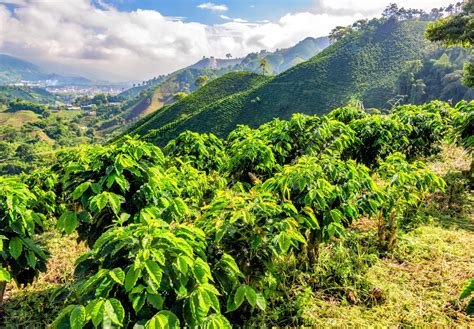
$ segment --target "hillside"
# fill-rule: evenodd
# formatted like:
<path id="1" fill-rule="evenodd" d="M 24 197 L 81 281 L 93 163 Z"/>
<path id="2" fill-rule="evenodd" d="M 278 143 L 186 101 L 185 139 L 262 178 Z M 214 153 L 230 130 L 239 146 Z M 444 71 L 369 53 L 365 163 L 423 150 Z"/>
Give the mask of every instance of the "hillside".
<path id="1" fill-rule="evenodd" d="M 219 69 L 226 68 L 230 66 L 234 66 L 239 64 L 242 62 L 242 58 L 228 59 L 220 59 L 212 57 L 208 58 L 204 58 L 196 63 L 190 66 L 190 68 L 205 69 Z"/>
<path id="2" fill-rule="evenodd" d="M 129 110 L 125 111 L 123 117 L 127 120 L 132 120 L 138 117 L 151 113 L 165 105 L 171 104 L 175 102 L 173 95 L 179 92 L 191 93 L 196 89 L 195 81 L 199 76 L 206 75 L 211 80 L 215 79 L 231 71 L 249 71 L 261 73 L 260 62 L 261 58 L 266 58 L 267 62 L 267 72 L 273 74 L 278 74 L 289 68 L 307 60 L 321 51 L 329 45 L 329 41 L 327 37 L 315 38 L 307 38 L 292 47 L 271 52 L 264 51 L 247 55 L 244 59 L 240 58 L 231 59 L 205 58 L 188 67 L 172 73 L 167 76 L 162 76 L 146 81 L 139 85 L 122 92 L 120 96 L 128 98 L 133 97 L 138 97 L 137 101 Z"/>
<path id="3" fill-rule="evenodd" d="M 329 46 L 329 41 L 328 37 L 321 37 L 316 39 L 314 38 L 308 37 L 292 47 L 278 50 L 274 52 L 268 52 L 264 51 L 260 53 L 253 53 L 244 58 L 238 67 L 242 70 L 248 71 L 261 72 L 260 61 L 264 57 L 267 61 L 267 71 L 271 74 L 278 74 L 286 70 L 311 58 Z"/>
<path id="4" fill-rule="evenodd" d="M 60 96 L 49 92 L 45 89 L 37 87 L 15 86 L 0 86 L 0 98 L 9 99 L 14 99 L 19 98 L 31 102 L 46 104 L 54 103 L 62 100 Z"/>
<path id="5" fill-rule="evenodd" d="M 297 112 L 308 114 L 326 114 L 329 109 L 347 104 L 351 99 L 357 99 L 363 102 L 366 107 L 386 107 L 388 101 L 397 94 L 397 80 L 405 62 L 421 58 L 434 47 L 424 39 L 424 31 L 428 22 L 416 20 L 402 21 L 389 20 L 387 21 L 378 21 L 368 29 L 354 32 L 330 46 L 308 61 L 294 67 L 254 88 L 215 102 L 209 101 L 198 109 L 189 117 L 162 127 L 159 132 L 148 132 L 146 127 L 159 127 L 162 122 L 154 123 L 155 118 L 152 116 L 142 123 L 143 127 L 134 126 L 133 131 L 145 135 L 145 139 L 161 144 L 185 130 L 191 130 L 199 132 L 211 132 L 223 137 L 238 124 L 246 124 L 255 127 L 276 117 L 285 119 Z"/>
<path id="6" fill-rule="evenodd" d="M 250 72 L 231 72 L 209 83 L 190 95 L 170 106 L 166 107 L 139 121 L 128 133 L 140 135 L 145 135 L 148 131 L 162 127 L 177 120 L 185 120 L 188 116 L 192 116 L 196 110 L 201 108 L 208 103 L 219 101 L 219 100 L 251 89 L 266 81 L 269 78 Z"/>
<path id="7" fill-rule="evenodd" d="M 228 72 L 230 68 L 217 70 L 209 69 L 186 68 L 171 74 L 165 78 L 157 79 L 158 83 L 155 85 L 144 85 L 135 87 L 124 92 L 118 95 L 124 97 L 137 97 L 136 102 L 129 108 L 124 111 L 121 116 L 128 121 L 138 118 L 155 111 L 166 105 L 172 104 L 176 101 L 174 95 L 180 92 L 188 94 L 196 90 L 195 80 L 202 75 L 208 76 L 211 81 Z"/>

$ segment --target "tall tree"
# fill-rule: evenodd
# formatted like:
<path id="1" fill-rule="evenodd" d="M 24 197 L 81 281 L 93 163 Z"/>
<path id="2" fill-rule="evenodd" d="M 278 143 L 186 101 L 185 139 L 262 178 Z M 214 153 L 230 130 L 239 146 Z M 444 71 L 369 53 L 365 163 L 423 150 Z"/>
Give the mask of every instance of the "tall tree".
<path id="1" fill-rule="evenodd" d="M 466 48 L 470 48 L 474 43 L 474 0 L 465 0 L 462 6 L 462 10 L 458 13 L 439 20 L 429 25 L 426 34 L 427 38 L 431 41 L 437 42 L 441 42 L 448 47 L 459 46 Z M 474 61 L 471 55 L 470 61 L 466 63 L 464 70 L 464 83 L 470 87 L 474 87 Z"/>

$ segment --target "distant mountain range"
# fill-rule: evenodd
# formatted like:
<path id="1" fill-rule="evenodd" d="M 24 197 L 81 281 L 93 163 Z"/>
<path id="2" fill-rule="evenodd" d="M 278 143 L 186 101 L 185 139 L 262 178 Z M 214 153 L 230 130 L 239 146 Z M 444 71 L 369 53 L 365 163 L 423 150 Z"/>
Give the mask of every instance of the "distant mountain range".
<path id="1" fill-rule="evenodd" d="M 24 81 L 35 82 L 43 82 L 43 84 L 54 85 L 90 85 L 92 81 L 83 77 L 76 77 L 64 76 L 52 73 L 45 73 L 37 66 L 29 62 L 8 55 L 0 54 L 0 84 L 9 84 L 20 83 Z"/>

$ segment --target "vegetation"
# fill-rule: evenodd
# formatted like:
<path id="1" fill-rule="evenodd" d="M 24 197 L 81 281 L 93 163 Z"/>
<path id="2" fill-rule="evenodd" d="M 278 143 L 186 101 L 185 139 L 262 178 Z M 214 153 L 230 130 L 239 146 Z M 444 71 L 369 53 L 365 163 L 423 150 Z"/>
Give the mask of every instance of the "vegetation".
<path id="1" fill-rule="evenodd" d="M 420 106 L 399 106 L 386 115 L 368 113 L 356 107 L 341 108 L 324 117 L 295 115 L 288 121 L 276 119 L 256 129 L 240 126 L 224 141 L 211 134 L 183 133 L 165 147 L 166 155 L 156 146 L 126 137 L 116 144 L 85 147 L 60 154 L 54 166 L 19 179 L 6 180 L 3 189 L 6 200 L 16 197 L 27 199 L 31 202 L 12 201 L 11 205 L 22 204 L 13 214 L 2 210 L 5 215 L 34 219 L 35 226 L 29 225 L 25 237 L 2 233 L 9 242 L 3 270 L 4 282 L 20 271 L 29 271 L 31 279 L 43 270 L 47 253 L 38 248 L 34 229 L 53 225 L 67 234 L 76 234 L 91 248 L 77 259 L 73 281 L 60 287 L 53 295 L 50 323 L 55 327 L 111 326 L 225 326 L 250 324 L 254 321 L 282 325 L 308 324 L 305 312 L 296 317 L 287 316 L 297 299 L 287 297 L 300 279 L 311 283 L 302 298 L 309 298 L 328 287 L 335 287 L 334 298 L 359 305 L 384 305 L 384 292 L 377 292 L 370 279 L 362 280 L 383 255 L 397 258 L 401 234 L 410 227 L 416 227 L 425 220 L 424 204 L 447 187 L 445 181 L 422 162 L 420 156 L 437 154 L 446 135 L 462 138 L 462 131 L 456 128 L 465 114 L 474 112 L 474 102 L 459 104 L 454 108 L 440 101 Z M 367 245 L 354 229 L 367 219 L 374 224 L 365 234 L 371 242 Z M 355 261 L 362 249 L 366 256 Z"/>
<path id="2" fill-rule="evenodd" d="M 474 42 L 474 35 L 473 31 L 474 21 L 474 1 L 470 0 L 463 1 L 462 10 L 454 15 L 441 19 L 434 23 L 430 24 L 426 32 L 427 38 L 432 41 L 439 41 L 448 46 L 459 46 L 467 48 L 471 48 Z M 464 83 L 470 87 L 474 87 L 474 75 L 472 74 L 474 70 L 474 64 L 471 59 L 470 61 L 466 63 L 464 74 Z"/>
<path id="3" fill-rule="evenodd" d="M 468 50 L 458 49 L 446 50 L 434 47 L 423 36 L 431 16 L 421 18 L 412 14 L 411 18 L 394 15 L 359 24 L 345 36 L 308 61 L 294 67 L 275 77 L 269 77 L 267 81 L 257 84 L 246 90 L 239 90 L 219 99 L 203 96 L 201 102 L 193 104 L 192 112 L 188 111 L 182 116 L 151 115 L 138 122 L 128 132 L 140 135 L 146 140 L 162 146 L 185 130 L 190 130 L 202 133 L 210 132 L 219 137 L 225 137 L 239 124 L 246 124 L 255 127 L 274 118 L 289 119 L 295 111 L 311 115 L 326 113 L 332 108 L 344 105 L 355 98 L 367 108 L 375 107 L 389 110 L 394 105 L 409 103 L 419 104 L 435 99 L 455 102 L 465 99 L 473 99 L 473 90 L 461 85 L 461 72 L 464 60 L 469 56 Z M 226 88 L 227 80 L 215 80 L 222 88 Z"/>

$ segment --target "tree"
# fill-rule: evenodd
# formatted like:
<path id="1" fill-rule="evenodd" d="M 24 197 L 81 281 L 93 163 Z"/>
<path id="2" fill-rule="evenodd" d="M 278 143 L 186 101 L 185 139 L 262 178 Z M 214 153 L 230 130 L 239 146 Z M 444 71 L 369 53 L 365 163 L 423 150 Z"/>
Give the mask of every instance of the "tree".
<path id="1" fill-rule="evenodd" d="M 227 53 L 226 56 L 227 59 L 231 59 L 232 57 L 233 56 L 229 53 Z"/>
<path id="2" fill-rule="evenodd" d="M 335 42 L 341 39 L 345 36 L 350 33 L 351 29 L 350 27 L 339 26 L 335 26 L 337 27 L 333 28 L 329 35 L 329 40 L 330 38 L 331 42 Z"/>
<path id="3" fill-rule="evenodd" d="M 205 85 L 209 80 L 209 77 L 204 75 L 205 76 L 200 76 L 196 79 L 195 84 L 197 87 L 201 87 Z"/>
<path id="4" fill-rule="evenodd" d="M 462 4 L 462 9 L 458 14 L 443 18 L 429 25 L 426 31 L 426 36 L 430 41 L 443 43 L 446 47 L 461 46 L 459 47 L 470 48 L 474 42 L 474 0 L 467 0 Z M 471 60 L 466 63 L 464 70 L 464 83 L 469 87 L 474 87 L 474 62 L 471 55 Z"/>
<path id="5" fill-rule="evenodd" d="M 266 75 L 268 72 L 268 62 L 266 58 L 264 57 L 260 59 L 260 63 L 259 66 L 261 70 L 263 75 Z"/>
<path id="6" fill-rule="evenodd" d="M 173 95 L 173 99 L 176 101 L 178 101 L 186 97 L 187 95 L 187 94 L 183 92 L 179 92 L 174 94 Z"/>

